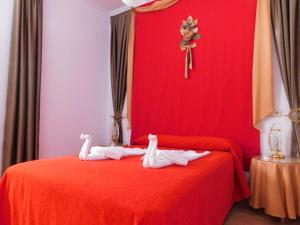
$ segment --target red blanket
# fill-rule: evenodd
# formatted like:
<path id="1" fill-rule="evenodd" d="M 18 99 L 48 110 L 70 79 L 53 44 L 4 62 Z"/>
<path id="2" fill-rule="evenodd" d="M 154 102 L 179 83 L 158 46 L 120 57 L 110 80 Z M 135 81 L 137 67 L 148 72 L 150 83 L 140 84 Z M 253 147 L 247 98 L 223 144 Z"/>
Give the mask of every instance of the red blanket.
<path id="1" fill-rule="evenodd" d="M 10 167 L 3 176 L 0 185 L 0 225 L 100 225 L 222 225 L 234 201 L 233 192 L 237 189 L 247 197 L 248 189 L 246 185 L 242 191 L 242 186 L 235 186 L 235 184 L 245 182 L 245 178 L 237 175 L 237 154 L 229 152 L 213 151 L 209 156 L 191 162 L 187 167 L 173 166 L 161 169 L 143 169 L 140 157 L 128 157 L 119 161 L 113 160 L 91 161 L 79 161 L 77 157 L 67 157 L 34 161 Z"/>
<path id="2" fill-rule="evenodd" d="M 244 157 L 243 153 L 238 145 L 230 139 L 217 137 L 195 136 L 185 136 L 163 135 L 158 135 L 158 146 L 165 148 L 188 149 L 199 150 L 226 151 L 231 152 L 234 160 L 234 180 L 235 184 L 234 189 L 234 201 L 239 201 L 246 198 L 250 196 L 250 192 L 247 181 L 246 181 L 243 169 Z M 148 145 L 148 135 L 145 135 L 133 141 L 133 144 L 140 145 Z"/>

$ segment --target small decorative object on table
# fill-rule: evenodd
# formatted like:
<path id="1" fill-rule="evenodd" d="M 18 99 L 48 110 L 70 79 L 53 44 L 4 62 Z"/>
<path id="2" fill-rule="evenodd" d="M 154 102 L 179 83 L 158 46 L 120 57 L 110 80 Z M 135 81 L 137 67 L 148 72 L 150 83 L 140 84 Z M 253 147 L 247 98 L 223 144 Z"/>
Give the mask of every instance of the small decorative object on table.
<path id="1" fill-rule="evenodd" d="M 187 18 L 188 19 L 183 21 L 180 30 L 180 32 L 183 37 L 183 39 L 180 44 L 180 47 L 181 51 L 186 51 L 185 68 L 185 78 L 188 79 L 188 70 L 192 70 L 192 53 L 191 49 L 196 47 L 196 43 L 195 42 L 191 43 L 192 40 L 196 40 L 201 38 L 201 36 L 198 32 L 198 19 L 193 20 L 192 16 L 190 16 Z"/>
<path id="2" fill-rule="evenodd" d="M 271 152 L 271 155 L 273 159 L 283 159 L 286 157 L 280 152 L 282 152 L 281 149 L 282 139 L 281 141 L 282 135 L 281 129 L 275 122 L 270 129 L 269 134 L 269 144 Z"/>
<path id="3" fill-rule="evenodd" d="M 298 128 L 300 124 L 300 108 L 294 108 L 290 110 L 290 111 L 287 115 L 283 115 L 281 111 L 275 111 L 272 116 L 275 117 L 288 117 L 290 121 L 291 121 L 294 128 L 295 129 L 297 130 L 297 126 Z M 300 148 L 296 148 L 294 152 L 292 152 L 292 156 L 297 158 L 300 159 Z M 278 154 L 274 154 L 274 158 L 278 158 L 280 159 L 284 158 L 284 155 L 282 158 L 282 156 L 279 151 Z M 298 145 L 299 145 L 299 141 L 297 137 L 295 137 L 295 140 Z M 271 143 L 270 146 L 271 150 L 272 149 L 271 147 Z M 297 136 L 297 131 L 296 134 L 295 136 Z M 270 141 L 269 142 L 270 144 Z"/>

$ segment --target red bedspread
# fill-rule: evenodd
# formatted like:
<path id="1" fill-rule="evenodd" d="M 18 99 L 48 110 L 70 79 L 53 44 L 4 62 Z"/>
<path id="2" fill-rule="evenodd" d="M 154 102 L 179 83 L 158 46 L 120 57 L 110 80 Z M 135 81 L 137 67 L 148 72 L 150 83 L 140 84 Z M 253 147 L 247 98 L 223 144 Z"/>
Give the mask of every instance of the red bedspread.
<path id="1" fill-rule="evenodd" d="M 93 161 L 79 161 L 77 157 L 67 157 L 34 161 L 10 167 L 3 176 L 0 185 L 0 225 L 146 225 L 222 225 L 233 203 L 233 198 L 235 174 L 234 169 L 236 160 L 230 152 L 213 151 L 209 156 L 193 161 L 185 168 L 177 166 L 172 166 L 162 169 L 143 169 L 140 157 L 130 157 L 117 161 L 113 160 Z M 247 193 L 248 189 L 242 192 Z"/>

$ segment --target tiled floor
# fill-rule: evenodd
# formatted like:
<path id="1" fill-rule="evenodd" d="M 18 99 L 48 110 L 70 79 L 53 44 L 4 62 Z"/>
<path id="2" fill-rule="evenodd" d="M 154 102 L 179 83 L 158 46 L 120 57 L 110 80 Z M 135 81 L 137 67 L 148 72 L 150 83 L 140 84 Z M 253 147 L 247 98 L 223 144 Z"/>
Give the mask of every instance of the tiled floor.
<path id="1" fill-rule="evenodd" d="M 281 223 L 280 219 L 265 215 L 262 210 L 255 210 L 250 207 L 249 208 L 248 202 L 244 202 L 237 204 L 234 206 L 227 219 L 225 225 L 300 225 L 300 219 L 296 220 L 289 220 L 285 222 L 287 223 Z"/>

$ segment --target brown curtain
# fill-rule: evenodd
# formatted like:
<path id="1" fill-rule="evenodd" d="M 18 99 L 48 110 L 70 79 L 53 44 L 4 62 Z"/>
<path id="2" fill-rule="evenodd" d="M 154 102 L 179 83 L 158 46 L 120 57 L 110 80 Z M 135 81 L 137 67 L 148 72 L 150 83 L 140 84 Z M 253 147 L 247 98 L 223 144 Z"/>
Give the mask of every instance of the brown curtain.
<path id="1" fill-rule="evenodd" d="M 10 62 L 8 82 L 8 87 L 6 113 L 3 153 L 3 164 L 2 173 L 10 165 L 38 158 L 39 130 L 39 114 L 40 92 L 41 70 L 42 30 L 42 20 L 43 4 L 42 0 L 15 0 L 11 48 Z"/>
<path id="2" fill-rule="evenodd" d="M 288 97 L 289 102 L 291 109 L 299 108 L 300 102 L 300 32 L 300 0 L 271 0 L 271 12 L 273 29 L 276 47 L 283 81 L 286 93 Z M 293 127 L 292 156 L 299 156 L 300 130 L 300 124 L 293 123 Z"/>
<path id="3" fill-rule="evenodd" d="M 122 112 L 124 104 L 126 93 L 127 81 L 128 47 L 128 43 L 130 27 L 131 15 L 131 11 L 127 11 L 125 12 L 111 17 L 111 75 L 112 95 L 114 114 L 114 120 L 118 123 L 119 127 L 119 138 L 118 143 L 123 143 L 122 126 Z"/>

